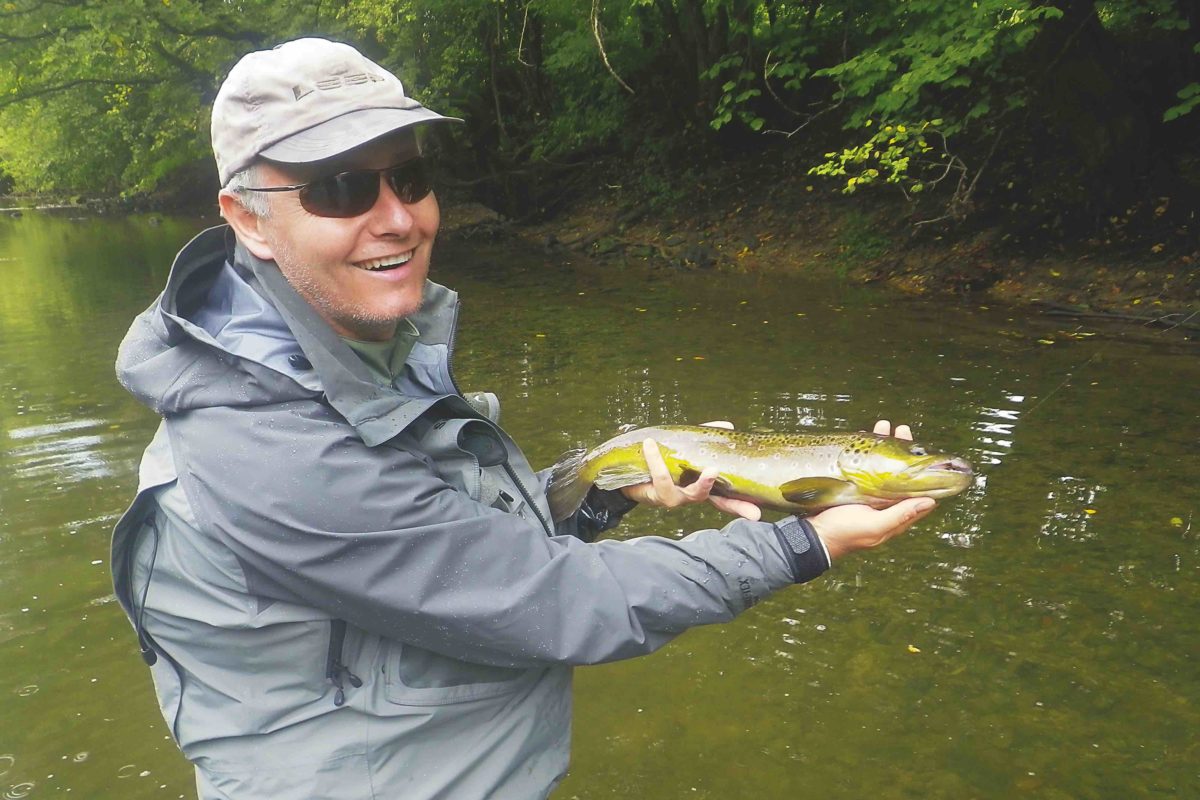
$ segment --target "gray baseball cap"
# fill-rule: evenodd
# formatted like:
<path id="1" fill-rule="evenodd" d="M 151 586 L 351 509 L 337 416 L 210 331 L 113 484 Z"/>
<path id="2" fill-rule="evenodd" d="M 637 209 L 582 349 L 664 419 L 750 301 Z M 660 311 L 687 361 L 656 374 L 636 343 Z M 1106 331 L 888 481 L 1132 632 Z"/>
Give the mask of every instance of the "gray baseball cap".
<path id="1" fill-rule="evenodd" d="M 461 120 L 436 114 L 407 95 L 399 79 L 348 45 L 318 38 L 302 38 L 244 56 L 231 70 L 217 94 L 212 110 L 211 137 L 221 183 L 224 187 L 235 173 L 247 167 L 258 156 L 286 163 L 306 163 L 332 157 L 384 135 L 418 123 Z"/>

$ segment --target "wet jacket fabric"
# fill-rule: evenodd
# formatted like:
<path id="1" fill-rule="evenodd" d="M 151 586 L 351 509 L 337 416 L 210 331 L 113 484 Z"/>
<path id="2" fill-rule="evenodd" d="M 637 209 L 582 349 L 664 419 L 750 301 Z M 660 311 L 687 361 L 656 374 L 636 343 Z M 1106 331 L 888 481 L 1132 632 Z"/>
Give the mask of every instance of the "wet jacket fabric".
<path id="1" fill-rule="evenodd" d="M 458 307 L 455 293 L 430 282 L 414 322 L 421 333 L 394 385 L 384 385 L 294 291 L 273 264 L 255 259 L 222 227 L 203 232 L 179 253 L 160 299 L 136 319 L 118 353 L 118 377 L 163 420 L 140 465 L 138 496 L 113 532 L 112 565 L 117 597 L 134 625 L 168 727 L 185 756 L 195 764 L 200 798 L 363 800 L 367 798 L 545 798 L 568 766 L 572 666 L 648 654 L 691 626 L 729 620 L 773 590 L 813 577 L 829 566 L 810 530 L 790 519 L 774 524 L 741 520 L 677 540 L 655 537 L 585 542 L 605 521 L 603 508 L 551 526 L 542 480 L 491 415 L 464 400 L 449 369 Z"/>

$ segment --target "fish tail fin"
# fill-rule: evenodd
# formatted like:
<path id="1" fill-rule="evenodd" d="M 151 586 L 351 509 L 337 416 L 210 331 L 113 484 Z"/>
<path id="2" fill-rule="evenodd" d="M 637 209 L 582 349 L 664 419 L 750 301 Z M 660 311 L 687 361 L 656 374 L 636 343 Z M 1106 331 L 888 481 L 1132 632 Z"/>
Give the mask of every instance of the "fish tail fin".
<path id="1" fill-rule="evenodd" d="M 566 452 L 551 468 L 551 475 L 547 488 L 547 496 L 552 516 L 555 522 L 559 522 L 575 513 L 581 506 L 593 483 L 582 476 L 582 472 L 588 450 L 580 449 Z"/>

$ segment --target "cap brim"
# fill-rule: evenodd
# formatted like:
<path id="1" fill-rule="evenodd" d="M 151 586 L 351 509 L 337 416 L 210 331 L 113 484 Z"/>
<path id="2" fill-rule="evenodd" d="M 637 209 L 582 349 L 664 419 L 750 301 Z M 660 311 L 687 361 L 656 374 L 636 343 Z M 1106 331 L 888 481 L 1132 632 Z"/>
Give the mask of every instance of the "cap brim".
<path id="1" fill-rule="evenodd" d="M 259 155 L 270 160 L 287 163 L 305 163 L 331 158 L 392 132 L 418 124 L 438 121 L 463 122 L 460 118 L 447 117 L 420 106 L 412 109 L 382 108 L 363 109 L 348 113 L 292 135 L 262 150 Z"/>

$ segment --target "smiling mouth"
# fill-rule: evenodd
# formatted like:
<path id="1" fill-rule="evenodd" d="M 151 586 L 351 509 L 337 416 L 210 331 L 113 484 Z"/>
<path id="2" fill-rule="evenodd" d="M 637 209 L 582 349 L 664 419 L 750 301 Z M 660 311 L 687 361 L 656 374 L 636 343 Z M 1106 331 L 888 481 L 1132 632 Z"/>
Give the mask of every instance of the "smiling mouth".
<path id="1" fill-rule="evenodd" d="M 413 254 L 412 250 L 408 252 L 377 259 L 362 262 L 355 264 L 356 267 L 367 271 L 386 271 L 391 270 L 403 265 L 409 261 Z"/>

